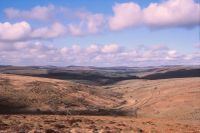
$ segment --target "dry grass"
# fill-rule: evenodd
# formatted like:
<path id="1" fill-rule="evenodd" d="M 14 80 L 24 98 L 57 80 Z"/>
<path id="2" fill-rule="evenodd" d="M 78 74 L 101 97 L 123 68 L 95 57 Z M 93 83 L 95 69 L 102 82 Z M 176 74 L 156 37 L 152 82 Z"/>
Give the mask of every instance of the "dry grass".
<path id="1" fill-rule="evenodd" d="M 178 121 L 162 119 L 154 119 L 142 118 L 138 119 L 129 117 L 117 117 L 95 116 L 69 116 L 47 115 L 41 115 L 37 116 L 29 115 L 0 115 L 0 132 L 7 133 L 17 133 L 21 132 L 30 133 L 45 133 L 43 132 L 50 133 L 131 133 L 129 132 L 138 133 L 171 133 L 169 132 L 178 133 L 196 133 L 200 132 L 199 121 Z"/>
<path id="2" fill-rule="evenodd" d="M 200 78 L 184 78 L 174 79 L 152 80 L 130 80 L 118 82 L 117 84 L 106 86 L 96 86 L 77 83 L 71 81 L 67 81 L 44 78 L 11 75 L 7 74 L 0 74 L 0 111 L 5 114 L 0 116 L 0 133 L 16 133 L 20 132 L 31 133 L 63 133 L 67 132 L 76 133 L 80 132 L 83 133 L 100 133 L 98 132 L 106 133 L 110 132 L 116 133 L 121 132 L 125 133 L 136 132 L 148 132 L 157 133 L 173 132 L 188 133 L 192 132 L 196 133 L 200 132 L 200 99 Z M 4 115 L 7 113 L 16 113 L 19 115 Z M 50 114 L 48 115 L 40 115 L 42 114 Z M 24 115 L 25 113 L 30 115 Z"/>
<path id="3" fill-rule="evenodd" d="M 0 82 L 0 99 L 4 99 L 3 104 L 1 101 L 0 105 L 2 104 L 0 112 L 15 113 L 35 113 L 35 114 L 39 113 L 44 114 L 42 113 L 57 114 L 83 114 L 87 113 L 95 114 L 100 109 L 111 109 L 116 106 L 118 106 L 121 100 L 115 97 L 98 87 L 94 86 L 85 85 L 68 81 L 48 79 L 46 78 L 37 78 L 25 76 L 7 75 L 2 74 Z M 21 104 L 25 106 L 19 109 L 18 107 L 11 109 L 5 106 L 6 104 L 10 107 Z"/>
<path id="4" fill-rule="evenodd" d="M 118 83 L 113 86 L 111 86 L 111 91 L 123 94 L 123 98 L 126 102 L 127 103 L 120 108 L 122 109 L 127 109 L 129 110 L 134 109 L 138 109 L 138 116 L 140 117 L 159 118 L 166 118 L 183 119 L 200 120 L 200 100 L 198 100 L 200 96 L 200 78 L 180 78 L 178 79 L 174 79 L 152 80 L 133 80 L 123 81 Z"/>

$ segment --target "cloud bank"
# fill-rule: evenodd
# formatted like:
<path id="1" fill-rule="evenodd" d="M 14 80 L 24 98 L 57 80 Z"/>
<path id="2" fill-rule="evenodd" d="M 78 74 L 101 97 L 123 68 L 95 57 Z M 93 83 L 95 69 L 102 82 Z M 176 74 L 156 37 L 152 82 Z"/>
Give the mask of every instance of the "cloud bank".
<path id="1" fill-rule="evenodd" d="M 73 45 L 70 47 L 66 47 L 58 48 L 53 45 L 46 45 L 39 42 L 19 42 L 13 43 L 8 44 L 0 43 L 0 64 L 23 65 L 57 65 L 61 66 L 74 65 L 83 65 L 106 66 L 142 66 L 153 65 L 176 64 L 183 64 L 187 62 L 187 64 L 196 64 L 200 63 L 200 52 L 195 52 L 187 55 L 179 53 L 178 51 L 169 48 L 162 45 L 155 45 L 151 47 L 139 46 L 138 48 L 132 49 L 120 48 L 119 44 L 110 44 L 100 45 L 92 44 L 86 47 L 80 47 L 80 45 Z"/>
<path id="2" fill-rule="evenodd" d="M 131 27 L 144 26 L 152 28 L 181 27 L 192 27 L 200 25 L 200 5 L 194 1 L 192 0 L 166 0 L 168 1 L 164 1 L 161 3 L 152 3 L 148 6 L 147 7 L 142 9 L 139 5 L 133 2 L 119 4 L 115 4 L 113 7 L 114 16 L 109 17 L 109 28 L 112 30 L 120 30 Z"/>

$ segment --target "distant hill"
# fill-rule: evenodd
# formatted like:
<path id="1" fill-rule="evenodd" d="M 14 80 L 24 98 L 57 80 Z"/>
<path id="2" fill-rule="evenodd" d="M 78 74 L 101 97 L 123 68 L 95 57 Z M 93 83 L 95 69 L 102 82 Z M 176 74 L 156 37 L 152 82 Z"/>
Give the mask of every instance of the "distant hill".
<path id="1" fill-rule="evenodd" d="M 29 66 L 25 67 L 13 66 L 0 66 L 0 73 L 10 74 L 25 75 L 29 76 L 42 77 L 55 79 L 70 80 L 75 80 L 78 82 L 84 83 L 89 84 L 87 83 L 99 85 L 113 84 L 120 81 L 134 79 L 149 79 L 153 80 L 158 79 L 179 78 L 190 77 L 200 77 L 200 66 L 174 66 L 144 67 L 104 67 L 82 66 L 70 66 L 66 67 L 46 66 Z"/>

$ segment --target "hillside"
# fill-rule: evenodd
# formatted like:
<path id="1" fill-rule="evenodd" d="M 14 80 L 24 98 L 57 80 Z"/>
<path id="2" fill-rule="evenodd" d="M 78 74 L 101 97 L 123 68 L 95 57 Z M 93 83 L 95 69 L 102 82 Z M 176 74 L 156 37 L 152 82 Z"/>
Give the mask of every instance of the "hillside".
<path id="1" fill-rule="evenodd" d="M 63 114 L 71 114 L 104 115 L 129 115 L 137 117 L 148 117 L 188 119 L 200 120 L 200 101 L 195 99 L 200 98 L 200 78 L 182 78 L 174 79 L 152 80 L 129 80 L 118 82 L 117 84 L 104 86 L 95 86 L 82 84 L 71 81 L 67 81 L 43 78 L 24 76 L 9 75 L 1 74 L 0 83 L 0 113 L 34 113 Z"/>
<path id="2" fill-rule="evenodd" d="M 84 114 L 86 113 L 91 114 L 96 112 L 100 109 L 109 109 L 119 105 L 121 101 L 116 96 L 117 94 L 107 92 L 95 86 L 83 85 L 84 84 L 75 83 L 71 81 L 55 80 L 56 79 L 38 78 L 25 76 L 7 75 L 1 74 L 0 83 L 0 103 L 1 113 L 28 113 L 41 114 L 45 113 L 50 114 Z"/>
<path id="3" fill-rule="evenodd" d="M 135 114 L 137 117 L 160 118 L 183 119 L 200 120 L 200 100 L 196 100 L 200 97 L 200 77 L 196 78 L 177 78 L 173 79 L 151 80 L 132 80 L 122 81 L 116 84 L 111 86 L 107 86 L 106 88 L 110 88 L 112 92 L 117 93 L 123 94 L 123 98 L 127 103 L 122 106 L 118 108 L 124 110 L 136 110 Z"/>
<path id="4" fill-rule="evenodd" d="M 200 119 L 200 101 L 198 100 L 200 96 L 200 77 L 186 78 L 181 78 L 159 79 L 155 80 L 139 79 L 128 80 L 120 81 L 114 84 L 102 85 L 81 84 L 72 80 L 62 80 L 27 76 L 8 74 L 0 74 L 0 81 L 0 131 L 14 132 L 18 132 L 22 131 L 26 132 L 31 131 L 37 131 L 46 132 L 50 131 L 58 133 L 67 132 L 78 132 L 81 130 L 85 132 L 120 132 L 122 131 L 127 133 L 131 131 L 136 132 L 161 132 L 165 131 L 172 132 L 183 132 L 187 131 L 197 133 L 200 129 L 199 123 Z M 32 124 L 36 122 L 36 126 Z"/>

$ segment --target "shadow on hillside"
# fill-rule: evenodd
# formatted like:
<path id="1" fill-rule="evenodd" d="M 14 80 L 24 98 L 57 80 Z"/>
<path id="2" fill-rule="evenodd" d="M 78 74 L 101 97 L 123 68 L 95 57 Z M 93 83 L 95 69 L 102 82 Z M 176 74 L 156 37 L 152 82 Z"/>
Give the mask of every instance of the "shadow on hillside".
<path id="1" fill-rule="evenodd" d="M 67 80 L 73 80 L 82 81 L 80 80 L 90 81 L 96 84 L 101 85 L 106 85 L 113 84 L 120 81 L 132 79 L 140 79 L 136 76 L 119 77 L 110 77 L 98 74 L 94 74 L 86 73 L 88 74 L 76 73 L 59 72 L 54 72 L 52 73 L 36 75 L 30 75 L 33 76 L 38 77 L 42 77 L 54 79 Z M 84 81 L 83 83 L 85 83 Z"/>
<path id="2" fill-rule="evenodd" d="M 0 100 L 0 114 L 6 114 L 10 112 L 10 113 L 15 112 L 20 112 L 18 111 L 23 110 L 29 105 L 27 105 L 24 103 L 20 103 L 16 101 L 11 98 L 7 97 L 2 97 L 1 95 Z"/>
<path id="3" fill-rule="evenodd" d="M 44 74 L 37 75 L 37 77 L 42 77 L 55 79 L 68 80 L 81 80 L 90 81 L 99 85 L 107 85 L 114 84 L 120 81 L 126 80 L 137 79 L 145 79 L 152 80 L 165 79 L 178 78 L 195 77 L 200 77 L 200 69 L 193 69 L 189 70 L 183 69 L 179 69 L 181 70 L 170 71 L 162 73 L 158 73 L 150 74 L 146 76 L 143 77 L 133 76 L 119 77 L 121 76 L 115 77 L 110 77 L 102 75 L 96 74 L 90 74 L 72 73 L 60 72 Z"/>
<path id="4" fill-rule="evenodd" d="M 105 109 L 87 110 L 72 110 L 60 111 L 56 111 L 48 110 L 42 111 L 38 109 L 33 110 L 29 110 L 25 107 L 20 107 L 8 106 L 4 106 L 0 105 L 0 114 L 8 115 L 8 114 L 12 115 L 17 114 L 21 114 L 26 115 L 24 114 L 31 115 L 45 115 L 43 114 L 50 115 L 77 115 L 100 116 L 131 116 L 136 117 L 134 113 L 130 113 L 129 111 L 113 109 Z"/>
<path id="5" fill-rule="evenodd" d="M 113 71 L 103 71 L 107 69 L 105 68 L 100 69 L 91 71 L 85 70 L 64 70 L 61 68 L 47 68 L 43 70 L 39 68 L 35 67 L 36 68 L 30 67 L 19 68 L 11 67 L 6 68 L 8 67 L 3 67 L 2 70 L 0 68 L 0 73 L 14 74 L 19 75 L 29 76 L 40 77 L 55 79 L 66 80 L 73 80 L 80 83 L 96 85 L 109 85 L 114 84 L 117 82 L 125 80 L 140 79 L 147 79 L 151 80 L 164 79 L 176 78 L 195 77 L 200 77 L 200 68 L 184 68 L 186 69 L 176 67 L 177 70 L 173 70 L 174 68 L 165 69 L 155 68 L 153 69 L 149 68 L 144 70 L 146 71 L 141 71 L 131 70 L 127 71 L 126 68 L 122 69 L 123 70 L 118 71 L 113 68 L 112 67 Z M 138 75 L 147 75 L 140 77 L 136 75 Z M 150 73 L 152 74 L 147 74 Z"/>
<path id="6" fill-rule="evenodd" d="M 194 69 L 190 70 L 180 69 L 182 70 L 171 71 L 163 73 L 157 73 L 149 75 L 142 77 L 142 79 L 156 80 L 160 79 L 164 79 L 179 78 L 194 77 L 200 77 L 200 69 Z"/>

